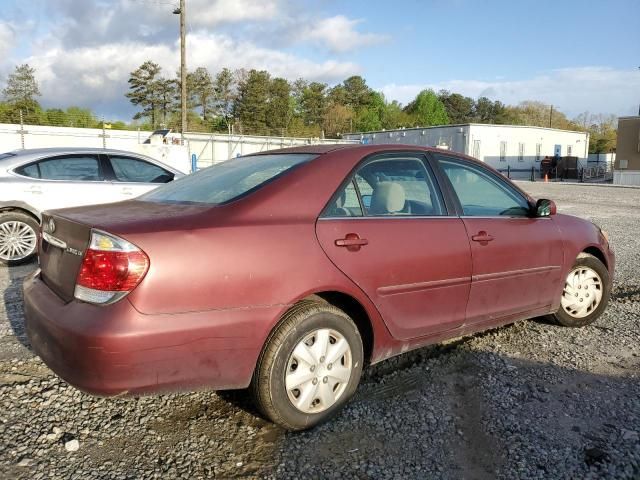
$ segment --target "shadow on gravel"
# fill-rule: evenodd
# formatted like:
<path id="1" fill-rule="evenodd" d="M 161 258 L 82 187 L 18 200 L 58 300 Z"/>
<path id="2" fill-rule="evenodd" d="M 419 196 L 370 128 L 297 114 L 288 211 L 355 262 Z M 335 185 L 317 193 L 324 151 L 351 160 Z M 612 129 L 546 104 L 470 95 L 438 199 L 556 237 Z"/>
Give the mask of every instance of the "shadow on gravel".
<path id="1" fill-rule="evenodd" d="M 640 390 L 636 375 L 640 367 L 640 357 L 620 362 L 605 375 L 591 373 L 547 363 L 506 357 L 492 352 L 471 350 L 463 346 L 434 351 L 412 364 L 395 372 L 380 376 L 375 371 L 368 374 L 356 397 L 336 419 L 309 432 L 286 435 L 280 449 L 282 456 L 277 472 L 284 478 L 294 478 L 303 472 L 315 478 L 334 478 L 333 471 L 346 478 L 409 478 L 482 479 L 507 478 L 640 478 L 640 404 L 637 400 Z"/>
<path id="2" fill-rule="evenodd" d="M 25 330 L 23 300 L 22 287 L 25 277 L 32 273 L 38 266 L 33 262 L 25 265 L 9 267 L 0 267 L 0 279 L 8 281 L 5 289 L 4 287 L 3 300 L 8 322 L 15 336 L 22 345 L 30 350 L 31 348 Z"/>

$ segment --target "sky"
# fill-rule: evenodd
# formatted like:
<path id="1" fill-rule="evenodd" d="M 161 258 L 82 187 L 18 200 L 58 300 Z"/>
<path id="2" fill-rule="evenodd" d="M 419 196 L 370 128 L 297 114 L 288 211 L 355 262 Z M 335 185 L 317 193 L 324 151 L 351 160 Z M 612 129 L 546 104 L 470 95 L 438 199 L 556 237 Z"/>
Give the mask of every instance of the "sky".
<path id="1" fill-rule="evenodd" d="M 422 0 L 369 1 L 349 0 L 187 0 L 187 62 L 189 70 L 203 65 L 213 73 L 223 68 L 258 68 L 294 81 L 298 77 L 335 84 L 353 74 L 362 75 L 373 89 L 383 92 L 386 98 L 406 104 L 423 88 L 446 89 L 476 98 L 483 95 L 512 105 L 530 99 L 545 102 L 573 117 L 586 111 L 595 114 L 636 115 L 640 99 L 640 0 Z M 125 97 L 128 75 L 147 59 L 160 64 L 166 76 L 173 76 L 179 67 L 178 15 L 171 14 L 178 0 L 0 0 L 0 87 L 17 64 L 28 63 L 35 68 L 42 95 L 40 100 L 44 107 L 88 106 L 101 118 L 129 120 L 136 110 Z"/>

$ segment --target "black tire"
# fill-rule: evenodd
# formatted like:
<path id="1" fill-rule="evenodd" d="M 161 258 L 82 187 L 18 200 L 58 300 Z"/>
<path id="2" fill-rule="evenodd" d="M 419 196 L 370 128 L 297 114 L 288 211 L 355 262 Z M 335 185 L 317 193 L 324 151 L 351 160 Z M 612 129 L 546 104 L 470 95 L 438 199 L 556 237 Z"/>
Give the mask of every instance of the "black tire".
<path id="1" fill-rule="evenodd" d="M 552 317 L 557 323 L 567 327 L 582 327 L 591 324 L 598 319 L 606 308 L 609 300 L 611 288 L 611 283 L 609 273 L 605 265 L 599 259 L 592 255 L 584 252 L 579 254 L 571 270 L 572 271 L 579 267 L 586 267 L 591 269 L 597 273 L 602 282 L 602 297 L 599 303 L 594 310 L 585 317 L 577 318 L 568 313 L 562 306 Z"/>
<path id="2" fill-rule="evenodd" d="M 37 235 L 40 228 L 39 223 L 35 218 L 25 213 L 18 211 L 5 211 L 0 213 L 0 225 L 9 222 L 20 222 L 29 226 L 36 235 L 37 240 Z M 37 242 L 36 240 L 32 251 L 25 257 L 15 260 L 0 257 L 0 265 L 11 266 L 23 264 L 31 262 L 35 257 L 37 253 Z"/>
<path id="3" fill-rule="evenodd" d="M 341 310 L 326 303 L 306 300 L 299 303 L 286 313 L 268 338 L 258 360 L 250 388 L 256 405 L 263 415 L 275 423 L 290 431 L 304 430 L 319 424 L 334 416 L 349 400 L 356 391 L 362 371 L 364 357 L 361 336 L 354 322 Z M 285 375 L 287 371 L 289 359 L 296 345 L 316 330 L 326 328 L 339 332 L 348 343 L 351 350 L 351 358 L 352 368 L 351 375 L 342 394 L 331 407 L 318 413 L 306 413 L 298 409 L 289 398 L 285 385 Z"/>

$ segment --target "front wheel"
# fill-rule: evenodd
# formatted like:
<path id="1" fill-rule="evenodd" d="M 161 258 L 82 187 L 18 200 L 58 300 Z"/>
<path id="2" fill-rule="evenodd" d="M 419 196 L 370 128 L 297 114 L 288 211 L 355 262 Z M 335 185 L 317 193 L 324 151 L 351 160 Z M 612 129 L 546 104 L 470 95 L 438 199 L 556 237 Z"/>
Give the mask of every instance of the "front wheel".
<path id="1" fill-rule="evenodd" d="M 553 316 L 559 324 L 569 327 L 581 327 L 593 323 L 604 311 L 608 302 L 611 288 L 609 273 L 604 264 L 594 256 L 586 253 L 581 253 L 577 258 L 565 281 L 565 284 L 561 299 L 561 307 Z"/>
<path id="2" fill-rule="evenodd" d="M 37 244 L 37 232 L 39 228 L 38 222 L 32 217 L 24 213 L 13 211 L 0 212 L 0 265 L 17 265 L 31 261 L 36 256 Z"/>
<path id="3" fill-rule="evenodd" d="M 361 376 L 364 355 L 361 337 L 355 324 L 344 312 L 328 304 L 312 301 L 304 301 L 294 307 L 286 314 L 267 340 L 258 362 L 252 383 L 252 391 L 258 408 L 272 421 L 289 430 L 303 430 L 323 422 L 336 414 L 355 393 Z"/>

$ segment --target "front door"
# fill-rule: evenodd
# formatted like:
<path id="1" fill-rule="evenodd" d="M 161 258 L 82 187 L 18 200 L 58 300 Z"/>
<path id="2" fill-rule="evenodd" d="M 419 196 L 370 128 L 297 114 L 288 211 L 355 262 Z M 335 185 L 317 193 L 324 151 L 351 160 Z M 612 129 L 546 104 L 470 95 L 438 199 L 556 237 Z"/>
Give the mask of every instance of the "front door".
<path id="1" fill-rule="evenodd" d="M 482 166 L 446 155 L 437 154 L 437 158 L 459 201 L 463 221 L 470 241 L 473 263 L 472 283 L 467 310 L 467 323 L 473 323 L 520 314 L 548 306 L 553 302 L 553 295 L 560 289 L 563 248 L 559 230 L 551 217 L 531 218 L 529 202 L 523 195 L 497 174 Z"/>
<path id="2" fill-rule="evenodd" d="M 335 265 L 363 290 L 378 308 L 392 335 L 396 338 L 406 340 L 454 328 L 463 324 L 471 277 L 470 247 L 462 220 L 448 213 L 441 195 L 425 157 L 418 154 L 388 154 L 367 160 L 338 192 L 316 224 L 317 236 L 323 249 Z"/>
<path id="3" fill-rule="evenodd" d="M 108 170 L 112 179 L 113 194 L 117 201 L 132 199 L 156 188 L 162 184 L 167 183 L 173 180 L 174 174 L 158 166 L 144 160 L 132 157 L 121 155 L 111 154 L 107 156 L 108 166 Z"/>

